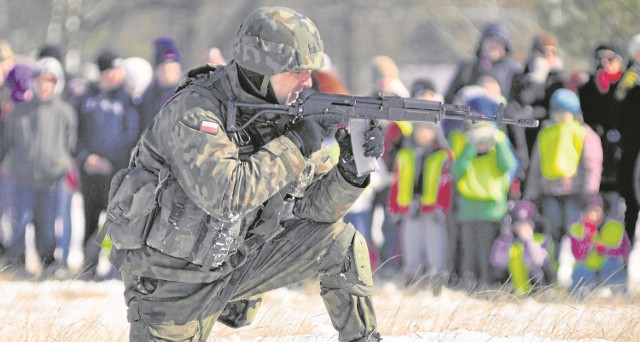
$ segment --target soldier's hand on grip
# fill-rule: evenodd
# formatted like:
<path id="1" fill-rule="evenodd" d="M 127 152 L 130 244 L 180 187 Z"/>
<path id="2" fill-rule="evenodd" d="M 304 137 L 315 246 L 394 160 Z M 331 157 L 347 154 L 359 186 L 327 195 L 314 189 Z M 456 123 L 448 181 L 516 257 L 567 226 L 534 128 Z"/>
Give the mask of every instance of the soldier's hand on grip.
<path id="1" fill-rule="evenodd" d="M 368 174 L 358 176 L 358 172 L 353 152 L 351 140 L 351 134 L 346 131 L 343 127 L 337 131 L 335 136 L 340 148 L 340 154 L 338 168 L 345 179 L 354 185 L 362 185 L 367 178 Z M 383 154 L 384 150 L 383 144 L 384 142 L 384 135 L 377 120 L 373 120 L 371 128 L 365 132 L 364 156 L 378 158 Z"/>
<path id="2" fill-rule="evenodd" d="M 371 128 L 367 131 L 365 133 L 364 154 L 365 157 L 370 157 L 379 158 L 384 152 L 384 135 L 378 120 L 372 120 Z"/>
<path id="3" fill-rule="evenodd" d="M 298 147 L 303 155 L 307 158 L 314 152 L 318 151 L 321 147 L 322 141 L 326 133 L 326 128 L 320 124 L 315 120 L 311 118 L 303 118 L 296 121 L 289 126 L 284 134 L 286 136 Z"/>

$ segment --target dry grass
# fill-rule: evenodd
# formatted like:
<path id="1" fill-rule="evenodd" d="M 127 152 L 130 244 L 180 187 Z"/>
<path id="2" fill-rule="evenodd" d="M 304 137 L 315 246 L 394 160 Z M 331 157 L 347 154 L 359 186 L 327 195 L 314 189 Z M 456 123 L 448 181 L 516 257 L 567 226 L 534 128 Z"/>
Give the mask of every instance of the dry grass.
<path id="1" fill-rule="evenodd" d="M 435 297 L 428 291 L 417 289 L 402 291 L 389 282 L 376 289 L 374 300 L 380 330 L 384 336 L 413 336 L 418 341 L 425 332 L 446 334 L 462 330 L 482 332 L 494 337 L 533 336 L 555 340 L 602 339 L 612 341 L 637 341 L 640 334 L 640 296 L 633 296 L 601 298 L 593 295 L 579 303 L 561 290 L 549 289 L 529 298 L 518 298 L 505 291 L 484 292 L 471 297 L 460 291 L 444 290 L 441 296 Z M 128 327 L 122 295 L 122 286 L 119 282 L 87 283 L 79 281 L 31 283 L 31 282 L 0 281 L 0 292 L 4 293 L 0 300 L 0 341 L 127 341 Z M 336 340 L 336 335 L 332 329 L 321 299 L 317 282 L 308 282 L 294 290 L 282 289 L 267 294 L 256 320 L 251 326 L 235 330 L 219 324 L 215 326 L 211 341 L 232 341 L 253 339 L 268 336 L 272 341 L 284 336 L 326 336 L 318 339 Z"/>

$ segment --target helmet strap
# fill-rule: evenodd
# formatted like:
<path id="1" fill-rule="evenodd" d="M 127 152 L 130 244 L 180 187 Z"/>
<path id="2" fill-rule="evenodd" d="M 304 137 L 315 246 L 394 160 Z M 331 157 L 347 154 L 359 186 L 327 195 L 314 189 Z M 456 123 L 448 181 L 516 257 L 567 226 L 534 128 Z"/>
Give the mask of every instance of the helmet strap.
<path id="1" fill-rule="evenodd" d="M 260 93 L 263 97 L 267 95 L 268 87 L 270 80 L 271 77 L 267 75 L 264 75 L 259 91 Z"/>

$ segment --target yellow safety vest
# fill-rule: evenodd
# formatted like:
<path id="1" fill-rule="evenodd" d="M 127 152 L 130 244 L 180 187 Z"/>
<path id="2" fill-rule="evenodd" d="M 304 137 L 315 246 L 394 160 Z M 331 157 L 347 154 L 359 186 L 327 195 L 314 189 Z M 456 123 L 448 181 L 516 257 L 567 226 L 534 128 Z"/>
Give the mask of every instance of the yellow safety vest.
<path id="1" fill-rule="evenodd" d="M 530 271 L 524 262 L 524 245 L 521 241 L 513 244 L 509 250 L 509 258 L 508 267 L 515 291 L 520 294 L 528 294 L 532 289 L 530 274 Z M 540 245 L 544 242 L 545 238 L 543 234 L 536 233 L 534 236 L 534 242 Z"/>
<path id="2" fill-rule="evenodd" d="M 592 245 L 594 246 L 601 241 L 605 246 L 612 248 L 618 248 L 622 242 L 624 236 L 625 230 L 624 224 L 622 222 L 615 220 L 608 220 L 603 225 L 594 235 Z M 591 270 L 599 270 L 606 261 L 606 256 L 599 255 L 594 247 L 584 261 L 584 265 Z M 585 229 L 582 222 L 577 222 L 569 229 L 572 235 L 579 239 L 583 239 L 585 235 Z"/>
<path id="3" fill-rule="evenodd" d="M 486 154 L 472 159 L 467 169 L 463 175 L 457 182 L 457 188 L 460 194 L 469 199 L 481 201 L 500 201 L 505 199 L 510 185 L 510 177 L 508 173 L 499 169 L 498 162 L 497 150 L 494 146 Z M 497 134 L 505 134 L 498 130 Z"/>
<path id="4" fill-rule="evenodd" d="M 538 150 L 540 157 L 540 169 L 543 177 L 550 180 L 571 177 L 575 175 L 577 171 L 581 156 L 584 142 L 585 130 L 584 126 L 578 121 L 572 121 L 568 122 L 555 124 L 544 128 L 540 131 L 538 139 Z"/>
<path id="5" fill-rule="evenodd" d="M 429 206 L 436 203 L 440 186 L 442 175 L 451 161 L 451 155 L 445 150 L 438 150 L 429 155 L 425 160 L 423 167 L 424 174 L 422 188 L 421 204 Z M 398 168 L 397 179 L 397 204 L 402 207 L 406 207 L 410 205 L 413 200 L 416 173 L 415 166 L 415 153 L 412 148 L 406 147 L 398 151 L 396 159 Z"/>

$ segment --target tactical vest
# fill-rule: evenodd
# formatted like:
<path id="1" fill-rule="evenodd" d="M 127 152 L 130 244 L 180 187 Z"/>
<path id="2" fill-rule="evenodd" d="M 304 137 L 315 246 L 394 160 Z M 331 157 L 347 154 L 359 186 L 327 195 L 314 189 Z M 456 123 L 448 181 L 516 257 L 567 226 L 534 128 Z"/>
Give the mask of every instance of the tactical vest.
<path id="1" fill-rule="evenodd" d="M 451 200 L 451 176 L 447 171 L 453 159 L 451 151 L 447 149 L 442 149 L 432 153 L 425 159 L 422 170 L 423 174 L 420 201 L 420 208 L 421 212 L 427 212 L 437 209 L 443 210 L 445 213 L 449 211 Z M 416 156 L 414 150 L 408 146 L 399 151 L 396 157 L 396 165 L 394 172 L 396 177 L 390 191 L 390 208 L 393 213 L 402 214 L 408 213 L 414 198 L 414 192 L 416 177 Z"/>
<path id="2" fill-rule="evenodd" d="M 591 250 L 583 262 L 586 267 L 597 272 L 607 260 L 607 256 L 597 253 L 595 246 L 599 243 L 603 243 L 608 248 L 616 249 L 620 247 L 624 238 L 625 230 L 624 224 L 619 221 L 611 219 L 606 221 L 598 231 L 593 235 L 591 244 L 592 246 Z M 581 240 L 586 238 L 586 230 L 582 221 L 580 221 L 571 226 L 569 233 L 577 239 Z"/>
<path id="3" fill-rule="evenodd" d="M 538 138 L 538 150 L 540 157 L 540 170 L 543 177 L 549 180 L 572 177 L 576 174 L 581 158 L 585 135 L 585 129 L 583 125 L 575 120 L 570 122 L 554 124 L 544 128 L 540 132 Z"/>
<path id="4" fill-rule="evenodd" d="M 182 259 L 200 266 L 203 272 L 215 269 L 227 262 L 236 267 L 243 263 L 247 256 L 283 230 L 280 221 L 286 213 L 291 211 L 292 203 L 284 203 L 284 193 L 272 196 L 262 207 L 231 223 L 219 221 L 209 215 L 188 198 L 167 165 L 163 164 L 161 156 L 156 156 L 146 164 L 153 164 L 161 170 L 156 173 L 141 167 L 135 167 L 138 163 L 139 153 L 134 151 L 130 168 L 119 171 L 112 182 L 105 226 L 113 244 L 118 249 L 137 249 L 146 245 L 172 257 Z M 197 76 L 186 86 L 180 89 L 167 102 L 166 106 L 177 96 L 187 91 L 195 91 L 215 104 L 219 104 L 218 116 L 221 122 L 225 123 L 226 104 L 229 99 L 221 84 L 221 77 L 223 73 L 219 71 Z M 240 160 L 245 161 L 267 141 L 246 130 L 236 132 L 228 132 L 226 136 L 238 146 Z M 139 141 L 138 149 L 144 142 L 144 138 Z"/>
<path id="5" fill-rule="evenodd" d="M 499 169 L 497 148 L 493 147 L 486 154 L 473 158 L 470 162 L 464 174 L 460 178 L 457 183 L 457 188 L 459 193 L 466 198 L 473 200 L 484 201 L 501 201 L 505 199 L 510 183 L 510 174 Z M 497 134 L 505 134 L 498 130 Z"/>

